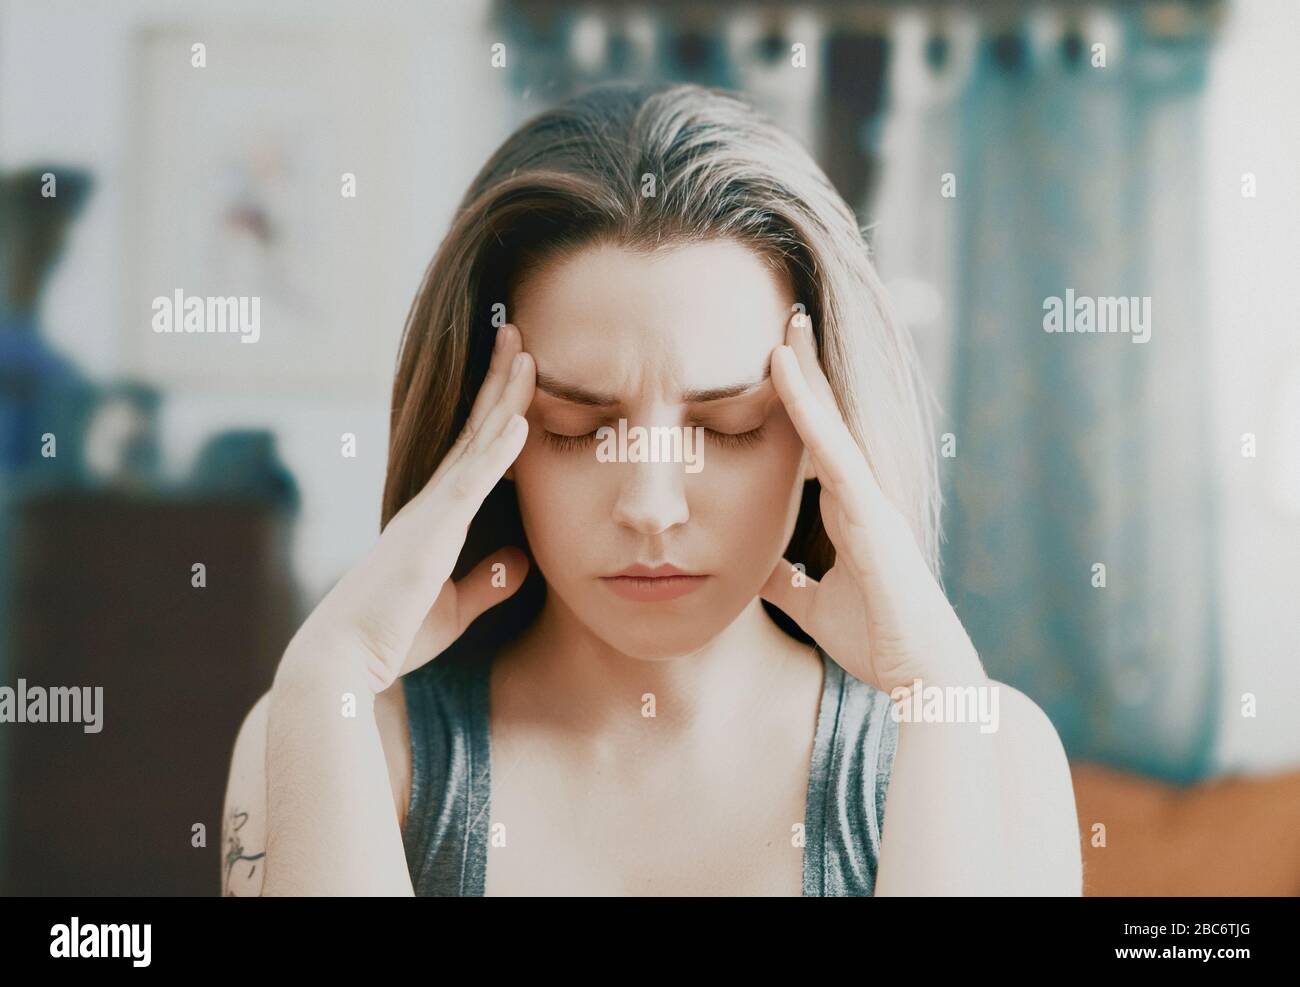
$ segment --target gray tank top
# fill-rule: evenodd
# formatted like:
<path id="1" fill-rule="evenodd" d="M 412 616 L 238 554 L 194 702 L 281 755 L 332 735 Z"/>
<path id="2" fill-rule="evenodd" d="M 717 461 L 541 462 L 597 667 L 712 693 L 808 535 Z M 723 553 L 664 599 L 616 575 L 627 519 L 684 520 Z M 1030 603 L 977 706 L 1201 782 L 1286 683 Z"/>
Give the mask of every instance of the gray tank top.
<path id="1" fill-rule="evenodd" d="M 440 663 L 435 660 L 403 678 L 411 741 L 411 791 L 402 835 L 409 871 L 417 896 L 483 896 L 490 829 L 489 660 Z M 818 647 L 825 671 L 810 766 L 805 819 L 802 890 L 803 896 L 870 896 L 874 889 L 887 790 L 899 729 L 889 712 L 890 700 L 885 693 L 850 676 Z"/>

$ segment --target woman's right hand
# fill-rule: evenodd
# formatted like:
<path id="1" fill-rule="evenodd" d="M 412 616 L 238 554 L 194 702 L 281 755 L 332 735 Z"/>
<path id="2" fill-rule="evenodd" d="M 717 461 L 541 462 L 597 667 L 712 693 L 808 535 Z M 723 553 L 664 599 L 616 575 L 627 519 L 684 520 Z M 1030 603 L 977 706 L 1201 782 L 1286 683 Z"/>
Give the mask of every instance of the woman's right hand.
<path id="1" fill-rule="evenodd" d="M 464 578 L 453 582 L 451 575 L 475 513 L 523 448 L 529 429 L 524 415 L 533 399 L 536 375 L 531 356 L 523 352 L 519 330 L 509 323 L 499 328 L 489 368 L 464 429 L 421 491 L 391 518 L 374 547 L 325 597 L 294 636 L 281 662 L 281 669 L 311 675 L 314 667 L 326 662 L 360 662 L 375 694 L 385 690 L 402 675 L 423 665 L 452 644 L 481 613 L 512 595 L 521 586 L 529 564 L 523 550 L 508 546 L 485 558 Z M 493 579 L 496 564 L 504 564 L 504 582 Z"/>

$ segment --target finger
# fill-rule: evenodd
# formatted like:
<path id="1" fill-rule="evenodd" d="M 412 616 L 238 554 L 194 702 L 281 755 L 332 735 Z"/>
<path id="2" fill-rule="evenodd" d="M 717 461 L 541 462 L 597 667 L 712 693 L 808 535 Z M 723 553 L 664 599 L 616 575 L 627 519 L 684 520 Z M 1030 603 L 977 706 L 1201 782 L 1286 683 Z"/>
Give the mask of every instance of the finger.
<path id="1" fill-rule="evenodd" d="M 389 523 L 406 531 L 418 542 L 435 538 L 435 532 L 450 520 L 467 527 L 492 489 L 517 456 L 527 438 L 528 426 L 521 413 L 531 402 L 535 386 L 535 367 L 529 354 L 517 355 L 519 372 L 506 380 L 505 390 L 457 461 L 445 469 L 440 468 L 429 482 Z"/>
<path id="2" fill-rule="evenodd" d="M 811 317 L 803 313 L 796 313 L 790 321 L 787 332 L 786 343 L 794 350 L 805 379 L 813 390 L 828 407 L 838 412 L 838 407 L 833 390 L 821 367 Z"/>
<path id="3" fill-rule="evenodd" d="M 495 406 L 487 413 L 466 449 L 466 457 L 480 454 L 494 442 L 513 415 L 523 415 L 531 403 L 535 388 L 535 367 L 530 354 L 521 351 L 513 359 L 505 385 Z"/>
<path id="4" fill-rule="evenodd" d="M 527 555 L 520 548 L 508 546 L 488 556 L 462 579 L 444 586 L 443 593 L 452 593 L 455 599 L 457 628 L 455 635 L 458 639 L 473 621 L 486 610 L 512 596 L 522 585 L 529 567 Z M 441 597 L 430 607 L 412 641 L 400 674 L 407 674 L 437 657 L 446 646 L 446 633 L 439 610 L 443 603 Z"/>
<path id="5" fill-rule="evenodd" d="M 514 357 L 522 348 L 522 339 L 516 327 L 508 323 L 498 328 L 487 372 L 476 396 L 465 424 L 435 472 L 432 479 L 438 478 L 454 465 L 464 453 L 465 449 L 478 433 L 505 390 Z"/>
<path id="6" fill-rule="evenodd" d="M 457 599 L 458 636 L 485 611 L 514 595 L 522 585 L 529 567 L 528 557 L 520 548 L 509 546 L 494 553 L 483 560 L 468 574 L 456 583 Z"/>
<path id="7" fill-rule="evenodd" d="M 496 405 L 508 382 L 508 375 L 514 356 L 522 350 L 521 336 L 512 324 L 507 323 L 498 329 L 489 368 L 475 401 L 466 424 L 471 434 L 478 430 L 491 409 Z"/>
<path id="8" fill-rule="evenodd" d="M 809 632 L 807 621 L 819 583 L 782 557 L 777 563 L 760 591 L 759 596 L 775 605 L 794 620 L 805 632 Z"/>
<path id="9" fill-rule="evenodd" d="M 826 406 L 838 414 L 839 407 L 828 381 L 821 369 L 811 318 L 807 313 L 799 312 L 791 318 L 787 327 L 786 345 L 793 347 L 805 379 Z M 816 462 L 809 456 L 809 470 L 804 473 L 806 479 L 816 479 Z"/>
<path id="10" fill-rule="evenodd" d="M 844 420 L 833 390 L 819 359 L 811 318 L 806 315 L 796 315 L 791 321 L 787 342 L 794 351 L 801 371 L 811 390 L 818 395 L 830 418 L 842 424 Z M 888 502 L 878 484 L 875 475 L 852 434 L 845 424 L 843 431 L 847 433 L 849 442 L 858 451 L 855 459 L 860 456 L 865 467 L 859 474 L 855 474 L 855 482 L 860 483 L 859 494 L 868 496 L 877 510 L 886 507 Z"/>
<path id="11" fill-rule="evenodd" d="M 478 453 L 497 437 L 512 413 L 523 413 L 531 403 L 535 387 L 535 366 L 530 355 L 523 353 L 517 329 L 509 324 L 501 328 L 488 375 L 476 398 L 470 419 L 426 484 L 413 499 L 421 504 L 411 510 L 422 510 L 425 501 L 437 500 L 436 491 L 447 482 L 451 474 L 471 448 Z M 516 361 L 521 353 L 524 361 L 520 374 L 512 376 Z"/>
<path id="12" fill-rule="evenodd" d="M 491 442 L 482 450 L 469 450 L 448 477 L 450 487 L 447 506 L 468 522 L 517 457 L 525 444 L 529 430 L 527 421 L 521 414 L 512 413 Z"/>
<path id="13" fill-rule="evenodd" d="M 522 448 L 528 430 L 526 418 L 516 415 L 482 454 L 466 458 L 430 498 L 410 504 L 387 524 L 370 561 L 344 578 L 356 588 L 350 613 L 385 654 L 407 654 L 412 640 L 440 596 L 463 545 L 468 526 L 486 498 Z"/>
<path id="14" fill-rule="evenodd" d="M 861 451 L 837 412 L 833 413 L 814 395 L 805 378 L 792 348 L 782 345 L 772 352 L 772 378 L 791 420 L 813 459 L 820 482 L 842 500 L 852 499 L 855 486 L 860 487 L 865 466 Z"/>

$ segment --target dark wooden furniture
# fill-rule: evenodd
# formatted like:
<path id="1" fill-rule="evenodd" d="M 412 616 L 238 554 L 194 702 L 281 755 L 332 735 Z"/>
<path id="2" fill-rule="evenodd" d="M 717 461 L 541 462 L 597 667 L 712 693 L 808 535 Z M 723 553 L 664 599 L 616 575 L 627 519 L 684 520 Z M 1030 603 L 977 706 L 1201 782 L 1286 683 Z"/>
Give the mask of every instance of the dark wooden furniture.
<path id="1" fill-rule="evenodd" d="M 8 894 L 63 895 L 206 895 L 219 893 L 222 803 L 233 741 L 245 713 L 271 682 L 276 663 L 297 622 L 287 560 L 289 520 L 261 501 L 181 496 L 143 496 L 66 491 L 29 496 L 10 507 L 12 556 L 8 561 L 3 685 L 103 686 L 103 732 L 86 734 L 80 724 L 1 724 L 4 891 Z M 193 563 L 206 564 L 206 588 L 192 586 Z M 206 825 L 206 848 L 192 847 L 193 825 Z"/>

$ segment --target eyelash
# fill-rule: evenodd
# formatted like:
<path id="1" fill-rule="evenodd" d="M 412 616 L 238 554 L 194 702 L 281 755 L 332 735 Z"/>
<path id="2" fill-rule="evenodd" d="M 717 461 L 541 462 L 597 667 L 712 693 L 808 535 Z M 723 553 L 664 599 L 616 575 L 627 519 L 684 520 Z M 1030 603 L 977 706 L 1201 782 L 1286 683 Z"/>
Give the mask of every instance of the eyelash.
<path id="1" fill-rule="evenodd" d="M 715 441 L 724 447 L 738 449 L 751 447 L 761 442 L 765 434 L 766 423 L 754 429 L 740 433 L 725 433 L 706 428 L 705 432 Z M 559 451 L 574 451 L 591 445 L 595 440 L 596 430 L 580 436 L 565 435 L 543 430 L 543 436 L 546 442 Z"/>

